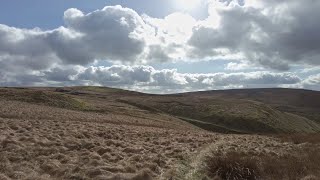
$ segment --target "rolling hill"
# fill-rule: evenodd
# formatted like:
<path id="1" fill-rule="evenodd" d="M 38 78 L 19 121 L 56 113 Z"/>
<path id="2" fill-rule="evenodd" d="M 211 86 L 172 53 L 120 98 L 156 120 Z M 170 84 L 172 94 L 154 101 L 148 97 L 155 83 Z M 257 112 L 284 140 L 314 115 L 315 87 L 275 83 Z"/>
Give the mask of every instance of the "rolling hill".
<path id="1" fill-rule="evenodd" d="M 289 176 L 297 171 L 293 170 L 308 167 L 311 171 L 303 171 L 298 177 L 303 177 L 320 171 L 318 160 L 320 156 L 317 135 L 300 136 L 301 133 L 314 133 L 319 132 L 319 92 L 301 90 L 281 89 L 268 89 L 213 91 L 166 95 L 156 95 L 103 87 L 62 87 L 58 88 L 0 88 L 0 179 L 46 179 L 125 179 L 129 180 L 146 179 L 203 179 L 205 175 L 202 166 L 208 154 L 214 153 L 214 157 L 219 157 L 225 153 L 242 153 L 243 157 L 255 157 L 258 163 L 262 158 L 264 163 L 260 169 L 270 169 L 280 175 Z M 294 133 L 298 136 L 285 135 L 281 140 L 277 137 L 272 137 L 279 133 Z M 272 167 L 270 162 L 276 161 L 284 167 Z M 309 141 L 316 145 L 305 143 Z"/>
<path id="2" fill-rule="evenodd" d="M 4 88 L 0 89 L 0 98 L 4 100 L 20 101 L 34 104 L 51 106 L 87 112 L 94 112 L 102 114 L 121 114 L 125 116 L 155 119 L 172 119 L 171 123 L 179 122 L 178 124 L 184 121 L 209 131 L 227 133 L 289 133 L 302 132 L 309 133 L 320 132 L 320 92 L 304 90 L 290 89 L 256 89 L 213 91 L 199 92 L 165 95 L 155 95 L 117 89 L 100 87 L 70 87 L 68 88 Z"/>
<path id="3" fill-rule="evenodd" d="M 319 124 L 320 120 L 320 92 L 290 89 L 249 89 L 247 90 L 237 90 L 215 91 L 187 93 L 183 94 L 163 95 L 152 95 L 121 97 L 120 102 L 125 103 L 152 112 L 159 112 L 168 114 L 193 124 L 204 129 L 216 132 L 247 133 L 284 133 L 305 132 L 310 133 L 315 132 L 319 132 L 320 128 Z"/>

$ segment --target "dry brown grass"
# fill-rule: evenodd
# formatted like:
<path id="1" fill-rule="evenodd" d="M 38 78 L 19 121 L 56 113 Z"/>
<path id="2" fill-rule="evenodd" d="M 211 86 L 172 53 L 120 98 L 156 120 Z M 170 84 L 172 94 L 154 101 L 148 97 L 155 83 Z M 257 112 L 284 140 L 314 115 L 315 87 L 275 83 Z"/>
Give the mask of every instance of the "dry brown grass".
<path id="1" fill-rule="evenodd" d="M 213 154 L 209 156 L 206 156 L 204 164 L 205 164 L 204 172 L 208 177 L 213 178 L 229 180 L 239 180 L 274 179 L 287 179 L 291 180 L 307 178 L 316 179 L 320 178 L 320 153 L 319 149 L 304 149 L 304 151 L 300 152 L 298 156 L 288 154 L 283 156 L 272 156 L 267 154 L 258 156 L 253 156 L 246 154 L 235 152 L 230 152 L 226 154 L 222 155 L 217 155 Z"/>
<path id="2" fill-rule="evenodd" d="M 186 125 L 164 117 L 160 120 L 149 119 L 147 114 L 144 118 L 113 114 L 106 115 L 90 112 L 82 112 L 71 110 L 61 109 L 54 107 L 35 105 L 21 102 L 9 101 L 0 101 L 0 175 L 1 179 L 64 179 L 152 179 L 159 176 L 182 158 L 194 153 L 199 148 L 212 142 L 214 135 L 194 128 L 190 125 Z"/>
<path id="3" fill-rule="evenodd" d="M 102 89 L 93 92 L 89 90 L 67 94 L 72 91 L 61 91 L 50 94 L 52 90 L 48 89 L 43 93 L 36 94 L 42 89 L 31 90 L 16 89 L 11 92 L 7 88 L 0 97 L 0 180 L 15 179 L 29 180 L 72 179 L 131 179 L 135 180 L 146 179 L 166 179 L 165 175 L 182 162 L 186 162 L 191 157 L 197 156 L 210 145 L 217 156 L 212 156 L 210 176 L 218 174 L 224 178 L 231 176 L 251 178 L 264 177 L 266 172 L 279 177 L 283 173 L 289 177 L 287 170 L 293 169 L 299 176 L 310 175 L 314 172 L 319 171 L 320 156 L 317 152 L 318 146 L 315 139 L 311 145 L 304 143 L 294 143 L 290 140 L 281 140 L 271 137 L 252 135 L 214 134 L 200 129 L 175 117 L 122 101 L 116 101 L 126 96 L 133 96 L 124 91 L 116 93 L 106 92 Z M 63 108 L 66 101 L 68 106 L 70 96 L 88 105 L 93 109 L 84 111 L 80 108 Z M 240 152 L 239 156 L 235 153 L 231 156 L 222 154 L 225 152 Z M 287 139 L 295 139 L 293 136 Z M 29 92 L 33 93 L 28 97 Z M 68 93 L 62 95 L 58 93 Z M 300 138 L 305 140 L 310 138 Z M 308 153 L 304 151 L 308 148 Z"/>
<path id="4" fill-rule="evenodd" d="M 280 139 L 285 142 L 293 142 L 295 144 L 309 143 L 314 144 L 320 144 L 320 134 L 318 133 L 307 134 L 303 133 L 296 133 L 292 134 L 286 134 L 276 135 L 275 137 L 279 138 Z"/>
<path id="5" fill-rule="evenodd" d="M 207 96 L 209 97 L 180 96 L 176 96 L 150 96 L 146 97 L 136 96 L 123 97 L 121 102 L 129 104 L 139 108 L 147 110 L 151 112 L 164 112 L 170 115 L 177 116 L 184 120 L 204 129 L 215 132 L 223 132 L 255 134 L 269 134 L 295 132 L 300 132 L 311 133 L 320 132 L 320 125 L 310 120 L 292 113 L 286 113 L 266 104 L 255 101 L 243 99 L 222 98 Z"/>
<path id="6" fill-rule="evenodd" d="M 229 180 L 233 179 L 238 180 L 254 180 L 259 178 L 260 173 L 260 169 L 259 169 L 255 159 L 241 156 L 237 153 L 228 153 L 227 155 L 221 156 L 207 156 L 205 160 L 206 169 L 205 169 L 209 177 L 214 178 L 219 178 Z"/>

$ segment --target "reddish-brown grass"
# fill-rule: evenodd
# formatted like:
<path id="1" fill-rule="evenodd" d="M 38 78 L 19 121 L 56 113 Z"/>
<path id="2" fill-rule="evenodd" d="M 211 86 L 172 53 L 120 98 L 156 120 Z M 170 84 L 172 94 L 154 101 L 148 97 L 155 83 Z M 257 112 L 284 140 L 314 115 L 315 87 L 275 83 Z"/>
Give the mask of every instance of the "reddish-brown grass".
<path id="1" fill-rule="evenodd" d="M 320 153 L 319 149 L 304 149 L 302 153 L 301 151 L 298 156 L 288 154 L 283 156 L 272 156 L 267 154 L 258 156 L 252 156 L 252 155 L 235 152 L 230 152 L 226 154 L 222 155 L 215 155 L 213 154 L 205 158 L 205 172 L 209 177 L 214 178 L 218 177 L 222 179 L 231 180 L 245 180 L 268 179 L 287 179 L 291 180 L 300 179 L 308 177 L 314 177 L 315 179 L 320 178 Z"/>

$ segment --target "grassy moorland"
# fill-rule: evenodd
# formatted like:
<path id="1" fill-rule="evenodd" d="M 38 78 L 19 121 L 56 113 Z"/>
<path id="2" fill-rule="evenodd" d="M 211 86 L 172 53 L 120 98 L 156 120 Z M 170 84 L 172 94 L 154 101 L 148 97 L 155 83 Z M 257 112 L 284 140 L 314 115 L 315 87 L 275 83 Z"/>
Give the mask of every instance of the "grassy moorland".
<path id="1" fill-rule="evenodd" d="M 169 95 L 153 95 L 110 88 L 94 87 L 67 87 L 63 88 L 0 88 L 0 180 L 15 179 L 178 179 L 320 179 L 320 134 L 320 109 L 319 92 L 301 90 L 275 89 L 214 91 Z"/>
<path id="2" fill-rule="evenodd" d="M 151 96 L 143 97 L 139 96 L 125 97 L 127 103 L 135 103 L 137 107 L 142 106 L 159 110 L 162 112 L 172 115 L 200 127 L 217 132 L 260 133 L 292 133 L 296 132 L 315 133 L 320 132 L 320 128 L 319 124 L 320 120 L 320 93 L 312 91 L 281 89 L 263 89 L 259 90 L 240 90 L 218 91 L 199 92 L 182 94 L 165 96 Z M 313 96 L 306 95 L 308 92 Z"/>

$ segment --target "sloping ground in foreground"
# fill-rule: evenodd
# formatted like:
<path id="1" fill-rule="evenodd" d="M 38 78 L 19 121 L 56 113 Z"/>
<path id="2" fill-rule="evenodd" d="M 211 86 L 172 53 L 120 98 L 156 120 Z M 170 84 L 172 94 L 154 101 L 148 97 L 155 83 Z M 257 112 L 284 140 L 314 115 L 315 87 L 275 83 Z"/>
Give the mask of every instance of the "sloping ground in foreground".
<path id="1" fill-rule="evenodd" d="M 319 134 L 315 134 L 311 135 L 307 135 L 312 142 L 312 144 L 307 141 L 309 140 L 303 140 L 299 143 L 292 143 L 293 141 L 286 142 L 263 136 L 233 135 L 224 135 L 198 153 L 175 165 L 170 172 L 169 177 L 173 177 L 173 179 L 195 180 L 200 179 L 250 179 L 254 180 L 259 179 L 271 180 L 278 179 L 287 179 L 316 180 L 320 178 L 320 147 Z M 302 138 L 307 136 L 300 134 L 296 134 L 295 137 Z M 288 140 L 285 135 L 282 139 Z"/>
<path id="2" fill-rule="evenodd" d="M 211 124 L 218 131 L 222 129 L 237 132 L 241 130 L 252 133 L 257 131 L 266 132 L 308 131 L 310 127 L 317 128 L 316 124 L 301 116 L 280 111 L 264 103 L 250 100 L 216 99 L 216 100 L 205 97 L 184 97 L 180 95 L 160 96 L 107 88 L 89 87 L 74 87 L 72 88 L 4 88 L 0 89 L 0 179 L 164 179 L 169 179 L 175 177 L 181 177 L 181 173 L 193 177 L 193 172 L 190 167 L 198 168 L 202 155 L 209 149 L 219 153 L 235 151 L 254 155 L 267 154 L 276 157 L 282 157 L 290 154 L 299 153 L 310 147 L 317 150 L 318 146 L 312 146 L 308 143 L 297 144 L 290 142 L 283 142 L 276 138 L 253 135 L 230 135 L 213 133 L 194 126 L 195 122 Z M 269 117 L 267 116 L 285 118 L 283 119 L 271 118 L 266 126 L 255 123 L 265 121 L 260 117 Z M 279 124 L 280 120 L 284 122 L 291 120 L 295 118 L 294 125 Z M 246 129 L 248 120 L 253 121 L 252 129 Z M 233 117 L 242 117 L 246 120 L 240 121 Z M 220 119 L 215 114 L 221 115 L 226 119 Z M 270 123 L 275 121 L 274 126 Z"/>
<path id="3" fill-rule="evenodd" d="M 196 128 L 181 121 L 170 123 L 170 119 L 166 119 L 160 115 L 154 118 L 159 120 L 148 119 L 148 116 L 142 118 L 116 114 L 104 114 L 93 112 L 84 112 L 53 107 L 13 101 L 0 101 L 0 179 L 113 179 L 145 179 L 159 177 L 176 163 L 210 143 L 214 140 L 214 135 Z"/>
<path id="4" fill-rule="evenodd" d="M 193 165 L 189 158 L 198 156 L 209 147 L 220 152 L 234 151 L 255 154 L 271 154 L 277 157 L 296 152 L 301 152 L 309 144 L 302 144 L 284 143 L 274 138 L 252 135 L 229 135 L 212 133 L 183 125 L 174 127 L 167 126 L 165 121 L 161 123 L 150 121 L 145 124 L 143 119 L 134 118 L 122 115 L 115 115 L 108 117 L 104 117 L 99 114 L 88 112 L 84 113 L 71 110 L 66 110 L 54 107 L 39 106 L 26 103 L 5 101 L 1 103 L 1 107 L 0 130 L 0 179 L 105 179 L 169 179 L 176 176 L 175 172 L 180 170 L 181 163 Z M 127 121 L 139 122 L 136 124 L 131 124 Z"/>

